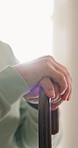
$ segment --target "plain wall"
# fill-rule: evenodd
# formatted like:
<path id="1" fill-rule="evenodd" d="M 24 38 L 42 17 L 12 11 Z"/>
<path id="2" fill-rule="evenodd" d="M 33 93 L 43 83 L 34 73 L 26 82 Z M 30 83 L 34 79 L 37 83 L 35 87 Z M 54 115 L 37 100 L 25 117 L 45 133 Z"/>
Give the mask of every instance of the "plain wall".
<path id="1" fill-rule="evenodd" d="M 59 2 L 56 0 L 55 1 L 55 6 L 54 23 L 54 47 L 53 45 L 54 54 L 55 58 L 60 62 L 66 66 L 69 70 L 72 76 L 72 82 L 73 88 L 72 97 L 71 101 L 67 102 L 65 102 L 61 105 L 61 109 L 63 128 L 63 138 L 59 148 L 78 148 L 78 1 L 76 0 L 72 0 L 68 1 L 68 2 L 64 0 L 60 0 Z M 61 14 L 61 19 L 60 17 Z"/>

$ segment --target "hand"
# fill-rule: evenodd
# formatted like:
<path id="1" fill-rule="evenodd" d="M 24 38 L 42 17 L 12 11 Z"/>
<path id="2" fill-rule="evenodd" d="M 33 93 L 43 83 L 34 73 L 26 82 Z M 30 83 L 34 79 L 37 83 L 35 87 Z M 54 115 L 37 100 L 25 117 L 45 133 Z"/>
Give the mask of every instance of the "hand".
<path id="1" fill-rule="evenodd" d="M 39 83 L 35 88 L 31 90 L 31 92 L 25 95 L 24 98 L 29 102 L 36 103 L 37 104 L 39 99 L 40 87 L 41 87 Z M 55 96 L 56 97 L 52 98 L 52 110 L 56 110 L 58 107 L 63 101 L 61 98 L 61 96 L 59 94 L 59 88 L 58 84 L 53 82 L 54 92 L 55 92 Z M 46 80 L 43 80 L 48 78 L 43 78 L 41 83 L 42 83 Z M 46 86 L 45 87 L 46 89 Z"/>
<path id="2" fill-rule="evenodd" d="M 44 90 L 46 95 L 49 97 L 54 98 L 55 96 L 55 92 L 53 82 L 57 84 L 58 84 L 59 88 L 59 94 L 63 100 L 69 100 L 71 97 L 72 88 L 72 84 L 71 77 L 66 67 L 65 67 L 56 61 L 55 60 L 52 56 L 45 56 L 43 57 L 42 57 L 38 59 L 32 61 L 32 62 L 21 64 L 14 66 L 14 67 L 21 75 L 28 84 L 30 88 L 30 90 L 35 87 L 35 86 L 39 84 L 40 85 L 42 86 Z"/>

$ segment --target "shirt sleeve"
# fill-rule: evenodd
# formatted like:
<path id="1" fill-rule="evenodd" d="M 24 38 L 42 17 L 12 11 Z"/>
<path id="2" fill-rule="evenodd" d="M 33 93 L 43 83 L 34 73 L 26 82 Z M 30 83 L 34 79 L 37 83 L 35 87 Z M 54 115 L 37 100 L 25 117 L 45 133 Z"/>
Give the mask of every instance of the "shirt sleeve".
<path id="1" fill-rule="evenodd" d="M 16 102 L 19 98 L 21 96 L 22 96 L 30 91 L 29 87 L 28 85 L 18 72 L 12 67 L 11 66 L 7 66 L 7 67 L 1 70 L 0 73 L 0 120 L 3 119 L 4 116 L 8 113 L 10 109 L 12 104 Z"/>

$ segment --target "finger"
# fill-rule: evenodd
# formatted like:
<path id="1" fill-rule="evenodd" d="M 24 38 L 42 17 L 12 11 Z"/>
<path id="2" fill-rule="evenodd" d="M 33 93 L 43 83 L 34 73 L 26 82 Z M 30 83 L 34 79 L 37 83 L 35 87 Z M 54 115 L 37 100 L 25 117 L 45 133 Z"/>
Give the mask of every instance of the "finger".
<path id="1" fill-rule="evenodd" d="M 72 88 L 72 80 L 71 76 L 66 67 L 65 67 L 59 63 L 56 62 L 56 64 L 55 68 L 57 69 L 64 74 L 65 77 L 68 85 L 67 89 L 63 98 L 64 100 L 68 100 L 72 97 L 69 96 L 71 96 Z M 57 65 L 58 65 L 58 66 L 57 67 Z"/>
<path id="2" fill-rule="evenodd" d="M 71 76 L 66 67 L 56 61 L 55 59 L 51 58 L 50 59 L 56 70 L 57 70 L 62 73 L 65 77 L 69 88 L 69 92 L 67 93 L 70 93 L 72 89 L 72 80 Z M 54 62 L 53 63 L 53 61 L 54 61 Z"/>
<path id="3" fill-rule="evenodd" d="M 55 97 L 52 99 L 56 101 L 59 97 L 60 94 L 59 87 L 58 83 L 54 82 L 53 83 L 55 91 Z"/>
<path id="4" fill-rule="evenodd" d="M 56 61 L 57 65 L 58 63 L 59 69 L 61 66 L 61 70 L 62 68 L 66 74 L 67 74 L 71 81 L 72 81 L 72 78 L 69 72 L 66 67 Z"/>
<path id="5" fill-rule="evenodd" d="M 55 69 L 55 67 L 52 67 L 52 64 L 49 64 L 47 70 L 48 75 L 51 77 L 53 81 L 58 83 L 60 89 L 60 93 L 61 95 L 64 94 L 64 93 L 66 90 L 68 86 L 67 83 L 66 79 L 63 73 Z"/>
<path id="6" fill-rule="evenodd" d="M 65 72 L 63 73 L 69 76 L 68 77 L 72 80 L 72 78 L 69 72 L 65 66 L 58 62 L 51 56 L 49 56 L 50 62 L 51 60 L 52 66 L 53 64 L 56 69 L 63 71 L 61 72 Z M 58 68 L 59 68 L 60 69 L 58 69 Z"/>
<path id="7" fill-rule="evenodd" d="M 61 98 L 60 101 L 55 102 L 57 103 L 52 103 L 51 109 L 54 110 L 56 110 L 59 106 L 60 105 L 64 102 Z"/>
<path id="8" fill-rule="evenodd" d="M 72 89 L 71 91 L 69 87 L 68 88 L 65 93 L 60 97 L 64 100 L 65 100 L 69 101 L 71 98 Z"/>
<path id="9" fill-rule="evenodd" d="M 50 98 L 54 98 L 55 96 L 55 91 L 54 86 L 50 78 L 48 77 L 46 77 L 42 79 L 39 84 L 44 90 L 45 94 Z"/>
<path id="10" fill-rule="evenodd" d="M 70 100 L 72 95 L 72 85 L 69 85 L 70 89 L 69 87 L 70 91 L 68 95 L 67 100 Z M 70 82 L 71 84 L 71 79 Z"/>
<path id="11" fill-rule="evenodd" d="M 62 99 L 65 100 L 70 100 L 71 99 L 72 89 L 71 80 L 69 78 L 68 83 L 68 87 L 64 94 L 62 95 L 61 96 Z"/>

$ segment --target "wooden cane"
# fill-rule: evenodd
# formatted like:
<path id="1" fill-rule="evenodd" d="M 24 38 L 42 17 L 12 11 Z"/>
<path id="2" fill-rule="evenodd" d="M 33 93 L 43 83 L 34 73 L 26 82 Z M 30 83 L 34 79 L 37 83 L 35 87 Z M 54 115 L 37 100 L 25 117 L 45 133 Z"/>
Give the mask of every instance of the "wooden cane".
<path id="1" fill-rule="evenodd" d="M 42 88 L 40 90 L 40 94 L 38 107 L 39 117 L 39 148 L 52 148 L 52 139 L 51 135 L 53 134 L 53 135 L 57 133 L 59 130 L 59 111 L 58 109 L 54 111 L 51 111 L 51 106 L 52 104 L 51 99 L 48 98 L 45 94 Z"/>

